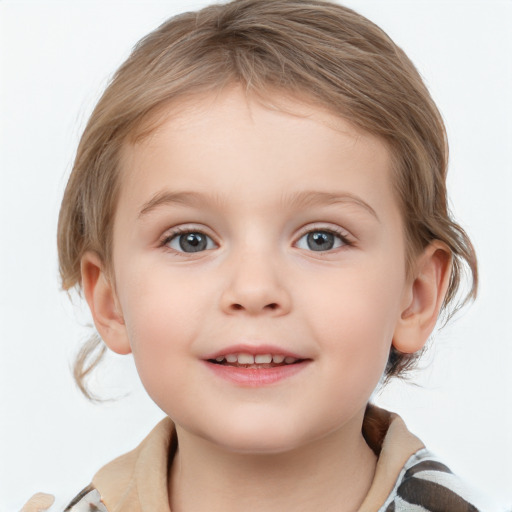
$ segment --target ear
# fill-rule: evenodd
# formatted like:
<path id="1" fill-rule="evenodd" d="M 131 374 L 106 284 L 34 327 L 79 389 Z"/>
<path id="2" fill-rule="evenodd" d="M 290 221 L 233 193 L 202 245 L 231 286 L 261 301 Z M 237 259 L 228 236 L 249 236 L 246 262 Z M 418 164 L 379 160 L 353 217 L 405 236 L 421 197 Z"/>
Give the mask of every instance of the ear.
<path id="1" fill-rule="evenodd" d="M 414 353 L 423 347 L 435 326 L 450 280 L 452 261 L 451 252 L 445 244 L 437 240 L 430 243 L 417 258 L 413 275 L 407 287 L 404 299 L 404 303 L 400 318 L 394 332 L 393 345 L 400 353 Z"/>
<path id="2" fill-rule="evenodd" d="M 86 300 L 90 309 L 96 329 L 107 346 L 113 351 L 120 354 L 129 354 L 131 350 L 125 324 L 113 284 L 105 272 L 103 263 L 97 254 L 93 252 L 86 252 L 81 259 L 81 270 L 82 286 Z"/>

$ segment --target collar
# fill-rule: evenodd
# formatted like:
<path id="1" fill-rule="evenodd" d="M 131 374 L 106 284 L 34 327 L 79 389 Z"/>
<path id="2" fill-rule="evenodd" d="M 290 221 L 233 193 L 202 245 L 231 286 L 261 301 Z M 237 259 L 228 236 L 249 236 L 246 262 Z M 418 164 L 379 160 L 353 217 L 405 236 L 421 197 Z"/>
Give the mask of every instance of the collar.
<path id="1" fill-rule="evenodd" d="M 116 459 L 105 466 L 94 476 L 92 484 L 99 492 L 105 505 L 110 512 L 170 512 L 167 487 L 168 471 L 177 447 L 176 433 L 173 422 L 169 418 L 165 418 L 157 425 L 136 449 Z M 373 482 L 367 495 L 357 512 L 376 512 L 382 506 L 393 489 L 401 470 L 410 456 L 424 447 L 423 443 L 409 431 L 401 418 L 397 415 L 369 404 L 366 411 L 363 426 L 363 434 L 368 444 L 379 457 Z"/>

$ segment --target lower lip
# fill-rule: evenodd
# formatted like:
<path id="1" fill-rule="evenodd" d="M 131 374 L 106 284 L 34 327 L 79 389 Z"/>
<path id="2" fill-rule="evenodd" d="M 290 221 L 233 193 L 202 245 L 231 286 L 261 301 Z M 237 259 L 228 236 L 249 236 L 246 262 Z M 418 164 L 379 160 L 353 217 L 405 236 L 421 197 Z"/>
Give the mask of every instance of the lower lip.
<path id="1" fill-rule="evenodd" d="M 259 387 L 273 384 L 293 376 L 305 369 L 309 362 L 305 360 L 297 363 L 269 368 L 246 368 L 217 364 L 205 361 L 208 368 L 218 376 L 226 380 L 242 386 L 251 387 Z"/>

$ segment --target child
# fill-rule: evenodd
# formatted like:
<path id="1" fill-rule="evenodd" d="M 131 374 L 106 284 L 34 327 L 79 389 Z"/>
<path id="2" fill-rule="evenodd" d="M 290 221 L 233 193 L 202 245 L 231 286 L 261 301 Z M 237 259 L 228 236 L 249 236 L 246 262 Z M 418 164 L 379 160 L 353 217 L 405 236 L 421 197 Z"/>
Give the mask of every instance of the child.
<path id="1" fill-rule="evenodd" d="M 63 288 L 81 286 L 102 340 L 117 354 L 133 353 L 140 377 L 150 396 L 168 416 L 137 449 L 103 467 L 66 510 L 147 511 L 283 510 L 306 511 L 476 510 L 468 491 L 407 429 L 399 417 L 368 404 L 379 381 L 404 375 L 414 364 L 441 312 L 452 309 L 465 263 L 473 278 L 468 298 L 476 295 L 476 257 L 467 235 L 448 215 L 445 183 L 447 152 L 443 122 L 414 66 L 381 30 L 349 9 L 315 0 L 242 0 L 175 17 L 141 41 L 101 98 L 84 132 L 62 205 L 59 226 L 59 248 Z M 76 374 L 82 387 L 83 365 L 95 344 L 91 341 L 77 362 Z M 26 511 L 46 508 L 42 497 L 25 507 Z"/>

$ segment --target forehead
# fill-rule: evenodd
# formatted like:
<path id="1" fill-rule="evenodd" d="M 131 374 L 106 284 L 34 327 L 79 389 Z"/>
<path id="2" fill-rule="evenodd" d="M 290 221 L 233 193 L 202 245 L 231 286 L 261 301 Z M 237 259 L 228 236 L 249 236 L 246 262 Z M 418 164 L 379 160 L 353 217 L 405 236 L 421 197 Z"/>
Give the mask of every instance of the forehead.
<path id="1" fill-rule="evenodd" d="M 387 146 L 382 140 L 355 127 L 345 119 L 306 99 L 276 94 L 262 100 L 246 94 L 237 87 L 214 94 L 196 95 L 171 104 L 161 109 L 146 124 L 144 135 L 125 145 L 122 152 L 121 179 L 121 202 L 134 204 L 157 194 L 160 187 L 180 190 L 193 189 L 207 193 L 211 192 L 242 201 L 251 200 L 243 193 L 249 186 L 253 192 L 252 197 L 271 197 L 274 191 L 282 196 L 285 189 L 292 195 L 311 189 L 328 191 L 344 174 L 352 179 L 347 188 L 363 188 L 366 195 L 373 195 L 372 201 L 380 203 L 382 187 L 391 192 L 391 158 Z"/>

